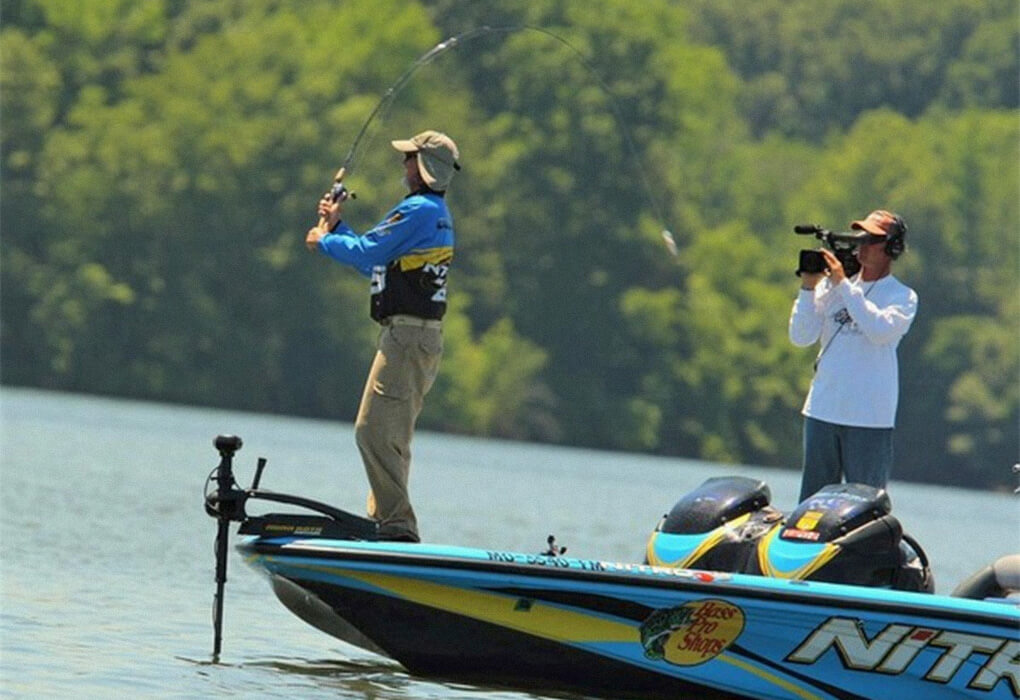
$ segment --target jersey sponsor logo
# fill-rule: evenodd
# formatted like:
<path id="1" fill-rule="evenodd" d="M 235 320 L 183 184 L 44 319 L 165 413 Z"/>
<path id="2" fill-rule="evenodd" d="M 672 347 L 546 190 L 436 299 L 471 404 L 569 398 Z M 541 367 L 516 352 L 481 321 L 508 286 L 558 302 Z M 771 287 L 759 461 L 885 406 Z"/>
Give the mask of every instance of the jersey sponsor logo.
<path id="1" fill-rule="evenodd" d="M 967 674 L 967 688 L 991 692 L 1000 682 L 1006 684 L 1014 697 L 1020 697 L 1020 641 L 942 629 L 889 623 L 869 640 L 861 620 L 847 617 L 831 617 L 811 632 L 796 649 L 787 656 L 786 661 L 806 665 L 816 664 L 830 649 L 845 669 L 889 675 L 899 675 L 911 668 L 925 680 L 932 683 L 947 684 L 960 674 Z"/>
<path id="2" fill-rule="evenodd" d="M 372 272 L 370 280 L 370 295 L 376 295 L 382 293 L 386 286 L 386 266 L 377 265 L 372 268 Z"/>
<path id="3" fill-rule="evenodd" d="M 706 599 L 689 602 L 677 607 L 655 610 L 640 626 L 641 641 L 646 657 L 681 666 L 695 666 L 706 662 L 718 656 L 738 638 L 744 628 L 745 616 L 740 608 L 726 601 L 717 599 Z"/>
<path id="4" fill-rule="evenodd" d="M 447 276 L 450 265 L 445 263 L 437 265 L 428 263 L 423 266 L 422 270 L 431 284 L 435 287 L 435 291 L 430 298 L 431 301 L 438 302 L 445 302 L 447 298 Z"/>
<path id="5" fill-rule="evenodd" d="M 378 236 L 386 236 L 392 233 L 391 229 L 395 224 L 404 219 L 404 217 L 400 212 L 396 212 L 388 217 L 381 223 L 376 226 L 370 233 L 374 233 Z"/>

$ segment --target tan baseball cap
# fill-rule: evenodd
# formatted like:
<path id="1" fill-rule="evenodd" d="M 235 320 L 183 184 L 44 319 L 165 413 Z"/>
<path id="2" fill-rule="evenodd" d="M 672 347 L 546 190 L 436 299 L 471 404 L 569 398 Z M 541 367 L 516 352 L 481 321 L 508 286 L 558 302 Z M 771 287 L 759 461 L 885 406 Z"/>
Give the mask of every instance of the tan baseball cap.
<path id="1" fill-rule="evenodd" d="M 392 140 L 392 145 L 396 150 L 407 153 L 416 153 L 419 173 L 427 186 L 441 192 L 447 188 L 456 171 L 460 170 L 458 149 L 454 141 L 446 134 L 433 130 L 426 130 L 407 140 Z"/>

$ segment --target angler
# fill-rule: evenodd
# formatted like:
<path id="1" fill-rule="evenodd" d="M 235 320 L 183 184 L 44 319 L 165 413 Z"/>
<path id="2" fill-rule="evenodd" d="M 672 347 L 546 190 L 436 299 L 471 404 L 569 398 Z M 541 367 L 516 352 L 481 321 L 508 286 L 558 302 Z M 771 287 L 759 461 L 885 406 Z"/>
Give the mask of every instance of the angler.
<path id="1" fill-rule="evenodd" d="M 408 493 L 412 435 L 426 395 L 436 379 L 443 347 L 441 321 L 447 306 L 447 273 L 454 254 L 454 225 L 444 197 L 456 171 L 460 169 L 458 147 L 448 135 L 429 129 L 408 140 L 394 140 L 391 145 L 402 154 L 408 195 L 385 215 L 381 222 L 361 236 L 340 219 L 345 198 L 326 193 L 318 204 L 319 223 L 306 233 L 306 246 L 355 269 L 371 279 L 371 317 L 382 326 L 372 367 L 368 376 L 355 423 L 356 440 L 371 488 L 367 508 L 369 517 L 379 523 L 378 539 L 420 542 L 417 520 Z"/>

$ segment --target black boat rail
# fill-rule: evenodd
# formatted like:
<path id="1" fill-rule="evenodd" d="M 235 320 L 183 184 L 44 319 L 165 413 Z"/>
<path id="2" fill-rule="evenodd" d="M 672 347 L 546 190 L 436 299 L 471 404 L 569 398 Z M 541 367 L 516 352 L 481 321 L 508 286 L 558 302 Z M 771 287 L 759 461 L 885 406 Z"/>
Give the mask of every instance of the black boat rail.
<path id="1" fill-rule="evenodd" d="M 259 485 L 267 462 L 265 458 L 258 458 L 255 474 L 250 489 L 241 489 L 236 481 L 233 469 L 233 458 L 243 445 L 242 439 L 234 435 L 219 435 L 213 440 L 221 460 L 207 478 L 204 497 L 205 512 L 219 523 L 215 544 L 216 561 L 213 618 L 214 632 L 213 663 L 218 662 L 222 646 L 223 609 L 229 550 L 229 529 L 232 522 L 242 523 L 239 532 L 246 533 L 245 526 L 255 524 L 253 532 L 268 518 L 293 519 L 293 515 L 279 514 L 264 516 L 249 516 L 246 511 L 247 501 L 254 499 L 297 506 L 325 516 L 316 520 L 331 531 L 340 532 L 348 539 L 377 540 L 377 527 L 374 521 L 357 516 L 324 503 L 299 496 L 260 489 Z"/>

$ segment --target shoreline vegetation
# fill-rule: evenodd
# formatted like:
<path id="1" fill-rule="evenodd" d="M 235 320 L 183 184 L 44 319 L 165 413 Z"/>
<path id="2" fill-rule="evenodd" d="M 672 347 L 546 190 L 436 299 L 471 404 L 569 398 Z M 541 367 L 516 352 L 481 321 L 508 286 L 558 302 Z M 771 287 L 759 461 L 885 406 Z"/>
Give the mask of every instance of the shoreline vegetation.
<path id="1" fill-rule="evenodd" d="M 1020 442 L 1020 84 L 1015 2 L 1004 0 L 889 1 L 727 0 L 604 0 L 595 14 L 585 2 L 465 3 L 452 0 L 307 0 L 298 8 L 273 0 L 88 0 L 77 2 L 5 2 L 0 39 L 0 379 L 5 385 L 349 421 L 355 413 L 377 330 L 368 318 L 368 282 L 303 251 L 316 202 L 382 92 L 436 42 L 473 27 L 527 24 L 552 30 L 579 49 L 614 97 L 605 93 L 569 48 L 536 32 L 497 33 L 453 49 L 419 71 L 368 135 L 348 184 L 359 193 L 344 215 L 359 230 L 371 225 L 401 192 L 388 139 L 440 127 L 461 146 L 464 167 L 448 194 L 458 233 L 442 370 L 418 425 L 425 430 L 787 468 L 800 464 L 800 412 L 817 348 L 795 349 L 786 336 L 798 250 L 814 243 L 792 234 L 794 224 L 817 223 L 838 231 L 876 207 L 898 211 L 911 229 L 896 275 L 920 295 L 918 317 L 899 349 L 900 387 L 894 479 L 996 490 L 1011 489 Z M 673 231 L 679 255 L 665 253 L 661 226 Z M 665 223 L 649 207 L 645 181 L 664 208 Z"/>

